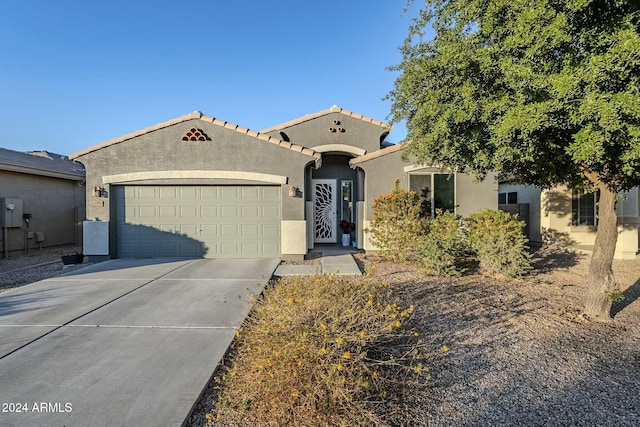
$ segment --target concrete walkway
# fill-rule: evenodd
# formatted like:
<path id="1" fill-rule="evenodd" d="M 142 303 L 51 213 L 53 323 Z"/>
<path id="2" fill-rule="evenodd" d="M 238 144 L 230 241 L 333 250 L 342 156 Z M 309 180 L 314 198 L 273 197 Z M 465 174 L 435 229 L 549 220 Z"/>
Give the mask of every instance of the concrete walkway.
<path id="1" fill-rule="evenodd" d="M 281 264 L 275 271 L 274 275 L 279 276 L 290 276 L 295 275 L 318 274 L 355 275 L 362 274 L 351 253 L 359 252 L 356 248 L 344 247 L 337 245 L 317 245 L 310 253 L 320 253 L 320 265 L 304 264 L 300 265 L 290 264 Z"/>
<path id="2" fill-rule="evenodd" d="M 0 426 L 64 425 L 72 426 L 180 426 L 211 377 L 252 305 L 251 295 L 261 292 L 280 260 L 164 260 L 113 260 L 80 269 L 58 277 L 0 293 L 0 393 L 6 412 L 0 408 Z"/>

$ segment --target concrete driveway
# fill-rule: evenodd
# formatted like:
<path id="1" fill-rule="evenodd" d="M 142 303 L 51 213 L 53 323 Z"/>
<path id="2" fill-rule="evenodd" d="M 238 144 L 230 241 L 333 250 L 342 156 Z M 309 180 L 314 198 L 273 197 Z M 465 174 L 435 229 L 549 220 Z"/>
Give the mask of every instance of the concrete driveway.
<path id="1" fill-rule="evenodd" d="M 251 295 L 261 292 L 280 260 L 214 260 L 123 259 L 109 261 L 84 268 L 65 275 L 0 293 L 0 425 L 104 426 L 160 425 L 179 427 L 190 411 L 251 307 Z"/>

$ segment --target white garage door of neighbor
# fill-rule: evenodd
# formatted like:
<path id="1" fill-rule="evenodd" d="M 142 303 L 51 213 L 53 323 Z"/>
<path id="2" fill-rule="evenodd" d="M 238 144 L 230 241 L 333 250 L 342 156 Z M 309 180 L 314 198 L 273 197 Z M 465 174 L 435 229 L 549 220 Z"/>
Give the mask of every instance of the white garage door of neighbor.
<path id="1" fill-rule="evenodd" d="M 281 188 L 277 186 L 118 186 L 114 189 L 116 201 L 116 248 L 118 258 L 139 257 L 269 258 L 280 257 L 281 198 Z"/>

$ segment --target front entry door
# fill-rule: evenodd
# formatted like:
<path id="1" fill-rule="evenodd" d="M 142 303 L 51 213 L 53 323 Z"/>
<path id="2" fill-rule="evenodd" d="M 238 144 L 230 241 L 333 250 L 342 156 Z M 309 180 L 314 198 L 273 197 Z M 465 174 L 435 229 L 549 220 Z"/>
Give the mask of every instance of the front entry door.
<path id="1" fill-rule="evenodd" d="M 315 242 L 320 243 L 333 243 L 337 242 L 336 231 L 337 193 L 337 187 L 336 180 L 319 179 L 312 180 L 315 226 Z"/>

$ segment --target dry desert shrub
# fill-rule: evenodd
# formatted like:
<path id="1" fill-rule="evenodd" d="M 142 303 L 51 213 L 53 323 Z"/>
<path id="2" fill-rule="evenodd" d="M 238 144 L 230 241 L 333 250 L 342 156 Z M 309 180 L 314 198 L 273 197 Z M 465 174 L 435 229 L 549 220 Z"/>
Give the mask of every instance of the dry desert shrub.
<path id="1" fill-rule="evenodd" d="M 368 275 L 358 278 L 328 275 L 315 275 L 283 279 L 268 288 L 237 336 L 233 359 L 217 378 L 222 388 L 217 404 L 217 417 L 228 417 L 254 425 L 303 426 L 320 425 L 343 426 L 387 424 L 393 415 L 393 404 L 401 400 L 404 385 L 426 384 L 427 374 L 422 362 L 425 356 L 421 352 L 419 335 L 405 325 L 412 316 L 413 306 L 403 308 L 392 301 L 387 285 Z"/>

